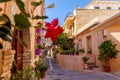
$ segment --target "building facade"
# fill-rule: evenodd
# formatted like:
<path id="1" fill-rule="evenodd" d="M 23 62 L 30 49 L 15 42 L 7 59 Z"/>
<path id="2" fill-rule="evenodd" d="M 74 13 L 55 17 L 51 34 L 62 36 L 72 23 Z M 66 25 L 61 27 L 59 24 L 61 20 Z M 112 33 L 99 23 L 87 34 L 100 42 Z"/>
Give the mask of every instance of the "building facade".
<path id="1" fill-rule="evenodd" d="M 89 4 L 84 7 L 86 9 L 109 9 L 116 10 L 120 10 L 120 1 L 118 0 L 92 0 Z"/>
<path id="2" fill-rule="evenodd" d="M 117 0 L 92 0 L 84 9 L 76 8 L 73 12 L 71 16 L 67 16 L 67 18 L 65 20 L 65 28 L 68 34 L 68 35 L 70 39 L 72 35 L 72 40 L 73 40 L 75 44 L 74 46 L 76 50 L 83 48 L 85 49 L 85 54 L 90 53 L 92 54 L 90 55 L 94 55 L 94 61 L 93 61 L 96 65 L 101 67 L 102 68 L 100 61 L 97 59 L 98 53 L 99 55 L 98 48 L 98 47 L 104 40 L 109 39 L 113 40 L 114 41 L 118 44 L 117 47 L 118 51 L 119 49 L 119 45 L 115 38 L 114 37 L 110 37 L 109 34 L 111 34 L 111 32 L 113 29 L 114 31 L 118 29 L 118 27 L 117 23 L 119 21 L 112 17 L 115 17 L 117 15 L 119 15 L 120 10 L 119 9 L 119 5 L 116 4 L 120 4 L 120 2 Z M 120 71 L 119 64 L 120 63 L 116 64 L 111 63 L 112 69 L 112 71 Z M 108 18 L 112 18 L 110 20 L 114 20 L 116 21 L 115 23 L 111 24 L 105 24 L 105 22 L 109 20 L 110 19 Z M 97 28 L 97 31 L 93 32 L 93 27 L 97 26 L 98 24 L 99 28 Z M 105 31 L 103 27 L 107 26 L 107 29 L 110 30 L 110 32 L 106 31 L 106 28 Z M 117 62 L 119 58 L 118 56 L 116 59 L 111 61 L 111 62 L 115 61 Z M 115 26 L 113 25 L 117 25 L 117 27 Z M 119 16 L 116 17 L 116 18 L 119 17 Z M 111 21 L 110 21 L 111 23 L 113 22 Z M 115 32 L 120 32 L 118 31 L 117 31 Z M 107 38 L 105 37 L 106 35 L 107 37 Z M 120 36 L 116 37 L 119 38 L 119 37 Z M 117 33 L 116 35 L 118 35 Z M 104 26 L 103 24 L 104 23 Z M 113 28 L 110 28 L 111 27 Z"/>
<path id="3" fill-rule="evenodd" d="M 29 19 L 31 23 L 31 24 L 30 28 L 25 29 L 21 29 L 23 30 L 17 32 L 17 36 L 18 36 L 26 43 L 28 47 L 26 49 L 20 42 L 20 41 L 13 37 L 12 39 L 12 43 L 4 41 L 5 40 L 0 39 L 0 41 L 3 45 L 3 51 L 0 51 L 0 76 L 4 76 L 5 78 L 5 80 L 9 80 L 9 79 L 11 75 L 11 68 L 14 66 L 12 66 L 14 59 L 16 62 L 16 68 L 15 66 L 12 70 L 13 72 L 18 70 L 22 70 L 24 66 L 29 65 L 34 66 L 34 62 L 39 59 L 39 55 L 36 55 L 36 51 L 35 51 L 37 47 L 37 37 L 41 35 L 41 33 L 37 33 L 36 28 L 34 27 L 37 23 L 38 22 L 44 23 L 43 22 L 43 20 L 33 20 Z M 11 1 L 3 3 L 0 3 L 0 8 L 2 8 L 2 12 L 1 10 L 0 15 L 5 14 L 7 14 L 8 15 L 10 19 L 12 24 L 16 24 L 14 23 L 14 19 L 13 15 L 17 14 L 21 13 L 20 12 L 14 0 Z M 31 0 L 27 1 L 25 0 L 21 0 L 24 2 L 25 6 L 25 10 L 30 16 L 30 18 L 32 14 L 31 13 L 31 9 L 33 9 L 33 6 L 31 6 L 31 2 L 33 2 Z M 42 0 L 40 1 L 43 1 L 43 4 L 42 4 L 38 7 L 35 9 L 33 14 L 34 16 L 39 15 L 39 16 L 43 15 L 44 7 L 44 1 Z M 11 55 L 5 56 L 9 53 L 11 53 Z M 35 1 L 39 1 L 41 0 L 37 0 Z M 3 60 L 6 59 L 8 60 Z"/>

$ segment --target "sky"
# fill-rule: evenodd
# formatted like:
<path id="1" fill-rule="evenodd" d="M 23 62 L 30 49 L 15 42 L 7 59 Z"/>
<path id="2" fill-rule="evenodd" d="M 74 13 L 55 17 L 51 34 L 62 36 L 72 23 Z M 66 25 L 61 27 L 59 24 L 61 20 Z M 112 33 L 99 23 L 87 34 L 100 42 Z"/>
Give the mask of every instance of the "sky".
<path id="1" fill-rule="evenodd" d="M 47 8 L 45 9 L 46 13 L 46 14 L 48 17 L 48 19 L 46 19 L 46 22 L 51 22 L 53 19 L 58 18 L 59 20 L 59 25 L 62 26 L 64 25 L 64 20 L 66 16 L 68 13 L 72 13 L 75 8 L 79 6 L 81 8 L 82 8 L 88 4 L 91 0 L 45 0 L 45 7 L 46 7 L 51 4 L 54 4 L 56 6 L 53 8 Z"/>

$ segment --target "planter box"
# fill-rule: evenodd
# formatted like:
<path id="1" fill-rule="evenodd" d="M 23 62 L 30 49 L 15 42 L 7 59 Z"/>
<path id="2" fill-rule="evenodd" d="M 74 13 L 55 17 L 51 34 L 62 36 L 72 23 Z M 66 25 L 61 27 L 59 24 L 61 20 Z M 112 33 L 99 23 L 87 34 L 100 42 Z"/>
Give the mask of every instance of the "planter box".
<path id="1" fill-rule="evenodd" d="M 83 71 L 84 69 L 84 63 L 82 59 L 83 55 L 75 56 L 77 55 L 63 55 L 57 54 L 56 58 L 58 63 L 60 67 L 65 68 L 63 69 L 76 70 Z"/>

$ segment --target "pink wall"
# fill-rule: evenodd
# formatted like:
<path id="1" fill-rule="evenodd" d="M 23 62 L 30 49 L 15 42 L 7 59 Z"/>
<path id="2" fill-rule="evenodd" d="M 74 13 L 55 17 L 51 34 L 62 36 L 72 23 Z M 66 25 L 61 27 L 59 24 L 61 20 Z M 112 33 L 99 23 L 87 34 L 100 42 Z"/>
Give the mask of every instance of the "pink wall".
<path id="1" fill-rule="evenodd" d="M 116 44 L 118 45 L 116 47 L 119 51 L 120 49 L 120 24 L 116 24 L 118 25 L 114 25 L 106 29 L 108 33 L 108 34 L 107 38 L 109 39 L 113 39 L 111 40 Z M 119 53 L 116 59 L 112 59 L 110 62 L 111 67 L 112 71 L 120 71 L 120 55 Z"/>
<path id="2" fill-rule="evenodd" d="M 92 47 L 92 53 L 96 55 L 96 65 L 97 65 L 101 66 L 102 69 L 102 67 L 101 62 L 97 59 L 98 53 L 99 55 L 98 47 L 102 42 L 102 41 L 111 39 L 115 44 L 117 44 L 116 48 L 119 50 L 120 50 L 120 27 L 119 29 L 120 25 L 119 23 L 118 25 L 108 26 L 110 27 L 101 26 L 92 31 L 91 30 L 92 44 L 93 49 Z M 111 67 L 111 71 L 114 71 L 112 72 L 116 71 L 120 71 L 120 55 L 119 53 L 116 59 L 112 59 L 110 62 Z M 103 30 L 106 30 L 107 33 L 106 38 L 103 37 Z"/>
<path id="3" fill-rule="evenodd" d="M 82 59 L 83 56 L 82 55 L 78 56 L 72 55 L 63 55 L 57 54 L 57 59 L 58 65 L 62 68 L 72 70 L 76 70 L 83 71 L 83 70 L 84 65 L 83 67 L 84 63 Z"/>
<path id="4" fill-rule="evenodd" d="M 116 25 L 116 24 L 108 27 L 104 26 L 96 27 L 98 28 L 91 30 L 87 30 L 89 31 L 85 33 L 85 32 L 78 36 L 81 40 L 82 38 L 82 46 L 85 50 L 86 51 L 87 51 L 87 44 L 88 46 L 87 41 L 87 36 L 91 35 L 89 36 L 91 36 L 92 50 L 92 54 L 95 55 L 95 61 L 96 65 L 101 67 L 102 68 L 101 62 L 98 60 L 98 53 L 99 55 L 98 47 L 103 41 L 107 39 L 111 39 L 113 42 L 117 44 L 117 49 L 120 50 L 120 24 Z M 110 62 L 111 67 L 111 71 L 120 71 L 120 55 L 119 53 L 116 59 L 112 59 Z M 105 38 L 103 35 L 103 31 L 105 30 L 107 33 Z M 84 52 L 86 53 L 88 52 Z"/>

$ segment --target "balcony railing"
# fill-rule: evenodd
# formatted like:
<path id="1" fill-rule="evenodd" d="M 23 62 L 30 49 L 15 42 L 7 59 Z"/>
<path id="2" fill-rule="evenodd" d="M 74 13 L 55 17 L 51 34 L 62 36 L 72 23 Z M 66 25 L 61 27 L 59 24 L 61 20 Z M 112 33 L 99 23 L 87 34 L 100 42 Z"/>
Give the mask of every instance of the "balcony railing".
<path id="1" fill-rule="evenodd" d="M 71 12 L 67 13 L 67 14 L 64 21 L 69 17 L 73 16 L 73 14 L 74 13 Z"/>

